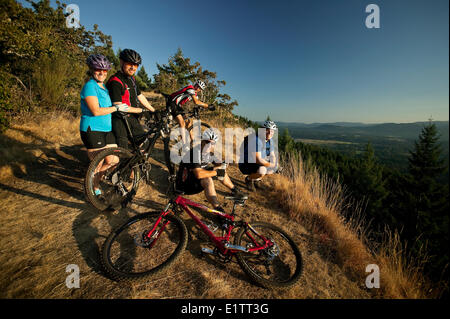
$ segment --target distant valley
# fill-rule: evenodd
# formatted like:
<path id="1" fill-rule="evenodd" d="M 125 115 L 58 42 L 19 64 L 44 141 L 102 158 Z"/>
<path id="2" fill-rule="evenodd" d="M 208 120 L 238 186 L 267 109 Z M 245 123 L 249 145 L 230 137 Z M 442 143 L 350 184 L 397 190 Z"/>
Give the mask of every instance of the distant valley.
<path id="1" fill-rule="evenodd" d="M 394 123 L 370 124 L 346 122 L 326 123 L 314 123 L 310 124 L 300 123 L 277 122 L 280 136 L 287 128 L 291 137 L 304 143 L 313 144 L 341 152 L 347 155 L 358 155 L 364 152 L 369 141 L 374 148 L 376 157 L 383 164 L 403 170 L 406 168 L 409 151 L 413 149 L 414 143 L 418 139 L 422 129 L 429 122 L 402 123 L 398 124 Z M 448 163 L 449 153 L 449 121 L 434 121 L 440 135 L 440 141 L 442 145 L 443 153 Z"/>

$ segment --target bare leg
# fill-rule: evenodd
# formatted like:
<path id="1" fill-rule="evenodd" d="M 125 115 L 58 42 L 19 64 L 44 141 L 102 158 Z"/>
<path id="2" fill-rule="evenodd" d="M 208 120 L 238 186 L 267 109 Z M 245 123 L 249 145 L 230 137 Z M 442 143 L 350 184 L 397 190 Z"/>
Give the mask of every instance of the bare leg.
<path id="1" fill-rule="evenodd" d="M 222 184 L 229 188 L 230 190 L 234 188 L 234 184 L 232 182 L 227 173 L 225 173 L 224 178 L 222 181 Z"/>
<path id="2" fill-rule="evenodd" d="M 100 180 L 105 171 L 114 165 L 118 163 L 119 160 L 117 156 L 111 155 L 106 157 L 105 158 L 105 159 L 99 162 L 99 163 L 94 173 L 94 177 L 93 184 L 94 190 L 98 189 Z M 110 144 L 105 147 L 100 149 L 89 149 L 88 152 L 88 156 L 91 161 L 99 152 L 109 147 L 117 147 L 117 145 L 115 144 Z"/>
<path id="3" fill-rule="evenodd" d="M 217 199 L 217 193 L 216 193 L 214 184 L 213 180 L 210 176 L 209 178 L 205 178 L 200 180 L 201 185 L 203 186 L 205 195 L 208 201 L 215 207 L 220 206 L 220 204 Z"/>
<path id="4" fill-rule="evenodd" d="M 176 119 L 181 129 L 181 134 L 183 145 L 186 144 L 186 140 L 185 131 L 186 125 L 184 119 L 182 115 L 177 115 Z"/>

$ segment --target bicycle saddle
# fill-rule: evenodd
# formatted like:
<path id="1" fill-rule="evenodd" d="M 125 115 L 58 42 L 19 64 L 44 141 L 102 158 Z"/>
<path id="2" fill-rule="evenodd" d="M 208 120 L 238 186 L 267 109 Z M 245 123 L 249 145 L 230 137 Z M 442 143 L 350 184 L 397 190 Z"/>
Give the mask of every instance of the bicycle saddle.
<path id="1" fill-rule="evenodd" d="M 239 201 L 244 201 L 248 199 L 248 195 L 244 195 L 240 196 L 224 196 L 224 198 L 228 200 Z"/>

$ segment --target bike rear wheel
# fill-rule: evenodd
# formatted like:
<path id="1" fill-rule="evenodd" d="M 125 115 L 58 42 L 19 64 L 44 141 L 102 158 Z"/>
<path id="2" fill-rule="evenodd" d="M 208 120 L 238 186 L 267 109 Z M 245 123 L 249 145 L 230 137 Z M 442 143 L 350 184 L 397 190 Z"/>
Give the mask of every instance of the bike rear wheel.
<path id="1" fill-rule="evenodd" d="M 235 245 L 242 246 L 248 248 L 253 248 L 263 244 L 263 240 L 259 237 L 261 235 L 270 240 L 274 245 L 265 249 L 252 252 L 237 252 L 236 255 L 238 263 L 247 274 L 256 282 L 266 288 L 281 288 L 291 286 L 297 282 L 302 272 L 302 259 L 300 251 L 298 247 L 289 235 L 277 226 L 263 222 L 251 223 L 251 227 L 244 227 L 239 230 L 235 238 Z"/>
<path id="2" fill-rule="evenodd" d="M 103 211 L 113 206 L 118 206 L 127 194 L 133 190 L 137 192 L 139 186 L 140 176 L 140 171 L 138 167 L 125 166 L 124 164 L 132 158 L 133 154 L 128 150 L 118 147 L 114 147 L 105 149 L 95 156 L 90 163 L 86 174 L 84 186 L 86 195 L 89 202 L 98 210 Z M 100 194 L 95 194 L 96 190 L 100 190 Z"/>
<path id="3" fill-rule="evenodd" d="M 136 280 L 152 276 L 162 271 L 171 265 L 179 258 L 186 247 L 188 238 L 187 229 L 183 221 L 179 217 L 172 215 L 163 216 L 158 222 L 161 212 L 149 212 L 132 217 L 124 224 L 113 231 L 104 242 L 102 250 L 102 263 L 107 272 L 116 280 Z"/>

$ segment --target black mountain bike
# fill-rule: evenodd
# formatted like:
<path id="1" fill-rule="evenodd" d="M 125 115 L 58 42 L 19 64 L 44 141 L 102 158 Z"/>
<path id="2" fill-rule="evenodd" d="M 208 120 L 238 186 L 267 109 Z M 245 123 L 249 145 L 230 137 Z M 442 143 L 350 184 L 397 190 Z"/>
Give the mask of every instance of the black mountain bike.
<path id="1" fill-rule="evenodd" d="M 137 192 L 140 182 L 144 179 L 149 184 L 151 165 L 148 161 L 153 151 L 157 139 L 161 137 L 164 144 L 164 159 L 170 176 L 176 176 L 177 165 L 171 161 L 171 148 L 182 141 L 180 136 L 176 139 L 170 138 L 170 133 L 178 128 L 178 124 L 174 124 L 170 109 L 152 112 L 146 112 L 145 121 L 147 132 L 138 136 L 133 135 L 125 113 L 121 112 L 128 134 L 130 145 L 130 150 L 119 147 L 108 148 L 98 153 L 90 163 L 86 174 L 84 186 L 87 199 L 95 208 L 102 211 L 126 206 L 132 199 Z M 184 113 L 185 119 L 200 119 L 200 110 L 197 106 L 194 110 Z M 201 122 L 202 131 L 211 125 Z M 191 125 L 186 128 L 190 134 L 195 126 Z M 180 153 L 182 148 L 178 147 Z M 103 165 L 106 161 L 107 165 Z"/>

